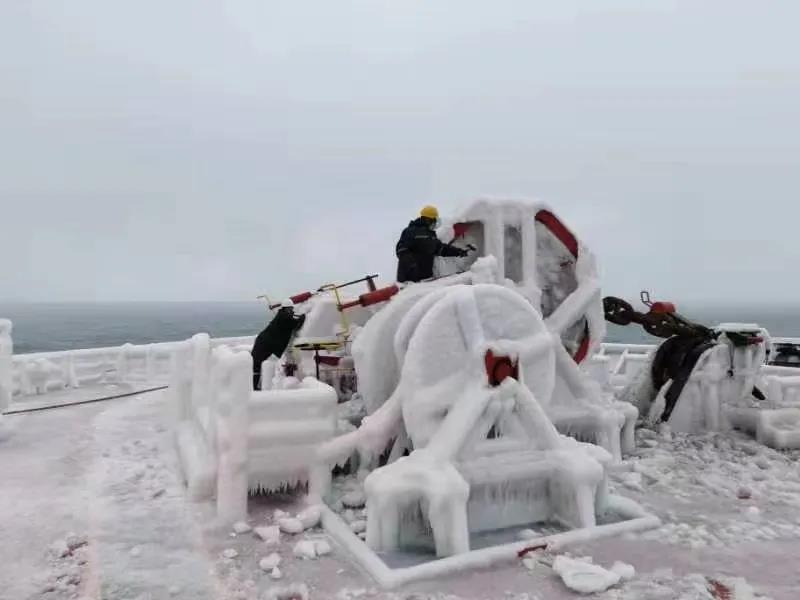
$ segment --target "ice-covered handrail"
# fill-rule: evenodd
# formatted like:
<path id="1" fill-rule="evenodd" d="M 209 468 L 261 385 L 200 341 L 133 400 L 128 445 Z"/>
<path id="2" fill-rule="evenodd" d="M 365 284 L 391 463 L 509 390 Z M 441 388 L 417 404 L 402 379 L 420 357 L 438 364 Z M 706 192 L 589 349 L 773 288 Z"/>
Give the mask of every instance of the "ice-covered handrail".
<path id="1" fill-rule="evenodd" d="M 120 346 L 18 354 L 11 355 L 11 394 L 26 396 L 66 388 L 76 388 L 95 383 L 134 383 L 153 384 L 165 382 L 172 370 L 172 355 L 183 341 L 170 341 L 147 344 L 124 344 Z M 235 346 L 252 346 L 254 336 L 214 338 L 209 342 L 212 348 L 222 345 Z"/>
<path id="2" fill-rule="evenodd" d="M 10 403 L 13 392 L 12 360 L 13 348 L 13 344 L 11 335 L 12 329 L 12 321 L 5 319 L 0 319 L 0 415 L 5 411 Z"/>

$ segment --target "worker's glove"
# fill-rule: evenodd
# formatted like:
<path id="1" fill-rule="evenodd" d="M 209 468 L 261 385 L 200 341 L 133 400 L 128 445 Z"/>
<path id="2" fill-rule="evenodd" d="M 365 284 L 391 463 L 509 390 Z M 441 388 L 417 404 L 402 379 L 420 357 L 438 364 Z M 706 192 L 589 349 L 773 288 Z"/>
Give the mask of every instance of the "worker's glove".
<path id="1" fill-rule="evenodd" d="M 477 251 L 477 247 L 475 245 L 471 244 L 467 244 L 467 249 L 470 251 L 476 252 Z"/>
<path id="2" fill-rule="evenodd" d="M 464 249 L 460 249 L 460 251 L 459 256 L 463 258 L 463 257 L 467 257 L 469 253 L 469 251 Z"/>

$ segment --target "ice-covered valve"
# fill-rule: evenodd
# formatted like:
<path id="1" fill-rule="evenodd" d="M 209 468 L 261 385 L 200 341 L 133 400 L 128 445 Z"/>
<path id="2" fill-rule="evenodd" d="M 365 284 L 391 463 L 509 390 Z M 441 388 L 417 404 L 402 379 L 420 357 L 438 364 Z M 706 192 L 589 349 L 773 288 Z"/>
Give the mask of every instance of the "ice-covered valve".
<path id="1" fill-rule="evenodd" d="M 488 350 L 485 356 L 485 364 L 489 385 L 493 387 L 499 386 L 506 378 L 511 377 L 515 379 L 519 379 L 518 368 L 518 363 L 507 356 L 495 356 L 491 350 Z"/>

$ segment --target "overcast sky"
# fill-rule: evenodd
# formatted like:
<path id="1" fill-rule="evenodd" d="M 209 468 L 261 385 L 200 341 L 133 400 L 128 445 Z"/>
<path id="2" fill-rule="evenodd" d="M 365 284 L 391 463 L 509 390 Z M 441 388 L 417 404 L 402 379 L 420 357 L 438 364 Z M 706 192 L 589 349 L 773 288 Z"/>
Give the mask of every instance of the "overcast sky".
<path id="1" fill-rule="evenodd" d="M 436 203 L 444 214 L 476 195 L 536 197 L 552 205 L 599 257 L 605 292 L 628 296 L 647 286 L 658 296 L 697 301 L 800 301 L 800 2 L 737 0 L 434 1 L 430 0 L 299 1 L 7 0 L 0 9 L 0 300 L 126 300 L 251 299 L 262 291 L 278 295 L 372 272 L 393 276 L 395 238 L 423 204 Z"/>

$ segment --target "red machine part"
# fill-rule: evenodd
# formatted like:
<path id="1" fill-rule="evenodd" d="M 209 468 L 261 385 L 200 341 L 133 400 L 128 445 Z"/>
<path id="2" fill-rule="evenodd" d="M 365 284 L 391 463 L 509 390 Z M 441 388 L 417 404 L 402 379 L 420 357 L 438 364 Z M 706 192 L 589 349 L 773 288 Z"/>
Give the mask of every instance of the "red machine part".
<path id="1" fill-rule="evenodd" d="M 579 252 L 579 242 L 572 232 L 560 221 L 556 215 L 547 210 L 539 210 L 535 216 L 535 220 L 545 226 L 564 246 L 570 253 L 575 261 L 577 260 Z M 587 356 L 591 341 L 589 329 L 587 322 L 581 341 L 577 350 L 573 357 L 576 363 L 581 363 Z M 459 238 L 463 237 L 469 228 L 470 223 L 457 223 L 453 225 L 454 237 Z M 568 266 L 572 263 L 566 262 L 562 266 Z"/>
<path id="2" fill-rule="evenodd" d="M 677 312 L 674 304 L 670 302 L 654 302 L 650 307 L 650 312 L 656 314 L 673 314 Z"/>
<path id="3" fill-rule="evenodd" d="M 551 212 L 547 210 L 540 210 L 536 215 L 535 219 L 547 228 L 568 250 L 576 261 L 579 253 L 579 244 L 577 239 L 567 227 Z M 572 358 L 579 364 L 587 357 L 591 341 L 588 321 L 585 326 L 584 333 L 578 349 Z"/>
<path id="4" fill-rule="evenodd" d="M 536 220 L 546 226 L 567 249 L 576 260 L 578 257 L 579 245 L 577 239 L 569 230 L 554 214 L 547 210 L 540 210 L 535 217 Z"/>
<path id="5" fill-rule="evenodd" d="M 510 377 L 518 379 L 518 363 L 512 360 L 507 356 L 495 356 L 491 350 L 488 350 L 485 355 L 485 366 L 488 379 L 490 386 L 495 387 L 499 386 L 506 378 Z"/>
<path id="6" fill-rule="evenodd" d="M 338 307 L 340 311 L 359 306 L 365 307 L 386 301 L 399 292 L 399 288 L 395 283 L 393 285 L 360 295 L 357 299 L 343 304 Z"/>
<path id="7" fill-rule="evenodd" d="M 457 223 L 453 225 L 454 238 L 459 238 L 464 236 L 470 225 L 469 223 Z"/>
<path id="8" fill-rule="evenodd" d="M 341 360 L 341 356 L 335 356 L 323 355 L 315 354 L 314 360 L 317 364 L 335 367 L 339 366 Z"/>
<path id="9" fill-rule="evenodd" d="M 300 304 L 307 301 L 313 296 L 313 292 L 305 292 L 289 297 L 295 305 Z M 277 303 L 269 306 L 270 309 L 275 309 L 280 307 L 282 303 Z"/>

